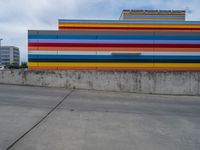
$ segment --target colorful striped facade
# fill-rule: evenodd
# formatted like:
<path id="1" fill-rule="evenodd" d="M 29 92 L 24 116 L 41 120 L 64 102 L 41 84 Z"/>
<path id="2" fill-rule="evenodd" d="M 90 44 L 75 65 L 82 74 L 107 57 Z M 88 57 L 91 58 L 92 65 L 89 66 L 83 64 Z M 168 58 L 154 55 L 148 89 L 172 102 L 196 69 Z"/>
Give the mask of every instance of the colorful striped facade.
<path id="1" fill-rule="evenodd" d="M 200 70 L 200 22 L 188 21 L 139 21 L 115 20 L 69 20 L 59 19 L 59 30 L 51 31 L 31 30 L 28 32 L 29 66 L 30 69 L 41 70 L 117 70 Z"/>

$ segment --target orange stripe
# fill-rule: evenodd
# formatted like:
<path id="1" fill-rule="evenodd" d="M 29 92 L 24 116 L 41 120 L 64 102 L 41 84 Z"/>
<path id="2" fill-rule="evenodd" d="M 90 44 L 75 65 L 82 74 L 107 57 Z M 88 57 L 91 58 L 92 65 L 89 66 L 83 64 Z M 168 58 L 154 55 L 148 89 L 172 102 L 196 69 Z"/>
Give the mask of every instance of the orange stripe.
<path id="1" fill-rule="evenodd" d="M 56 66 L 29 66 L 28 68 L 31 70 L 58 70 L 58 67 Z"/>
<path id="2" fill-rule="evenodd" d="M 106 70 L 104 71 L 109 70 L 107 71 L 112 70 L 121 71 L 125 70 L 123 71 L 130 70 L 135 70 L 152 71 L 200 71 L 200 68 L 171 68 L 167 67 L 157 68 L 150 67 L 148 68 L 142 67 L 138 68 L 124 67 L 63 67 L 57 66 L 59 67 L 40 66 L 36 66 L 34 67 L 29 67 L 29 69 L 34 70 Z"/>
<path id="3" fill-rule="evenodd" d="M 195 69 L 194 67 L 188 68 L 187 67 L 181 68 L 182 67 L 178 68 L 168 68 L 170 67 L 166 68 L 168 67 L 164 68 L 165 67 L 161 68 L 152 68 L 152 70 L 158 70 L 159 72 L 159 70 L 163 71 L 161 70 L 166 71 L 200 71 L 200 68 L 196 67 Z"/>
<path id="4" fill-rule="evenodd" d="M 138 68 L 134 68 L 126 67 L 121 68 L 119 67 L 103 67 L 99 68 L 98 66 L 97 70 L 147 70 L 151 71 L 150 70 L 154 71 L 159 70 L 157 71 L 161 70 L 166 71 L 171 71 L 169 70 L 173 71 L 178 70 L 176 71 L 180 70 L 179 71 L 183 70 L 181 71 L 186 71 L 190 70 L 191 72 L 191 70 L 198 71 L 200 70 L 200 68 L 171 68 L 167 67 L 169 68 L 165 67 L 167 68 L 163 67 L 162 68 L 160 67 L 161 68 L 150 67 L 146 68 L 148 67 L 145 68 L 145 67 L 140 68 L 142 67 Z"/>
<path id="5" fill-rule="evenodd" d="M 68 67 L 62 66 L 58 66 L 58 70 L 95 70 L 98 68 L 94 67 Z"/>
<path id="6" fill-rule="evenodd" d="M 154 48 L 154 51 L 157 52 L 200 52 L 200 48 Z"/>
<path id="7" fill-rule="evenodd" d="M 148 29 L 144 30 L 146 29 L 141 30 L 143 29 L 132 29 L 134 30 L 126 29 L 97 29 L 99 30 L 95 29 L 76 29 L 78 28 L 72 29 L 65 29 L 59 28 L 59 30 L 68 31 L 74 30 L 79 31 L 128 31 L 141 32 L 145 32 L 143 31 L 148 32 L 200 32 L 200 28 L 199 30 L 189 30 L 191 29 L 185 30 L 180 30 L 182 29 L 178 30 L 169 30 L 171 29 L 165 30 L 159 29 L 155 30 L 154 28 L 154 30 Z"/>

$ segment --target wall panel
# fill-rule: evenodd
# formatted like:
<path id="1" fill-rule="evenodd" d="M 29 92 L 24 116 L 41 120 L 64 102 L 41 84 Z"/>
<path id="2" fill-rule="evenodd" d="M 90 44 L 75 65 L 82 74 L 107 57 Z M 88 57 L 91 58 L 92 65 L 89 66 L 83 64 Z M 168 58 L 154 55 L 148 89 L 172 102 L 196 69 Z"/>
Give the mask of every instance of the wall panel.
<path id="1" fill-rule="evenodd" d="M 42 70 L 46 69 L 71 70 L 200 70 L 200 22 L 188 21 L 169 22 L 167 21 L 145 21 L 99 20 L 69 20 L 59 19 L 59 30 L 35 31 L 32 30 L 28 32 L 29 64 L 29 68 Z"/>

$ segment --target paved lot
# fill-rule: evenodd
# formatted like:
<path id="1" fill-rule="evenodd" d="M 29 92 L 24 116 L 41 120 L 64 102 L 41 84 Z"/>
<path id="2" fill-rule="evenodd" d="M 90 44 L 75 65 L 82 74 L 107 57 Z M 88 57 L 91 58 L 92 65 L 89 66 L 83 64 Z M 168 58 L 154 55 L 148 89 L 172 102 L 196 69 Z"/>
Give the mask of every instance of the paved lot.
<path id="1" fill-rule="evenodd" d="M 49 88 L 16 86 L 10 85 L 0 85 L 0 150 L 10 149 L 21 150 L 110 150 L 189 150 L 200 150 L 200 97 L 170 96 L 151 95 L 127 93 L 79 90 L 72 90 Z"/>

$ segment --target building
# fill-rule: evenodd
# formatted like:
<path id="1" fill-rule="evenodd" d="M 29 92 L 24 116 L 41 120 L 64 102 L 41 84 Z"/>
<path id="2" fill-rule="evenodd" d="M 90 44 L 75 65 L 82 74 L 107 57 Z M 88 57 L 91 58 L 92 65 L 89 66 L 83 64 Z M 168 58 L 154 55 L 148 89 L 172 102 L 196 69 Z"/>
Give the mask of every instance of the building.
<path id="1" fill-rule="evenodd" d="M 58 23 L 59 27 L 59 30 L 53 30 L 49 31 L 45 30 L 29 30 L 28 34 L 29 64 L 28 62 L 29 69 L 40 70 L 56 69 L 59 70 L 126 70 L 172 70 L 200 70 L 200 21 L 185 21 L 185 10 L 124 10 L 119 20 L 81 20 L 59 19 Z"/>
<path id="2" fill-rule="evenodd" d="M 186 15 L 185 17 L 186 13 L 184 10 L 123 10 L 121 16 L 120 15 L 120 20 L 124 20 L 139 21 L 177 21 L 175 22 L 181 21 L 185 21 Z"/>
<path id="3" fill-rule="evenodd" d="M 0 64 L 5 65 L 10 65 L 14 64 L 19 65 L 20 61 L 20 59 L 19 48 L 18 48 L 14 46 L 1 46 L 0 49 Z"/>

